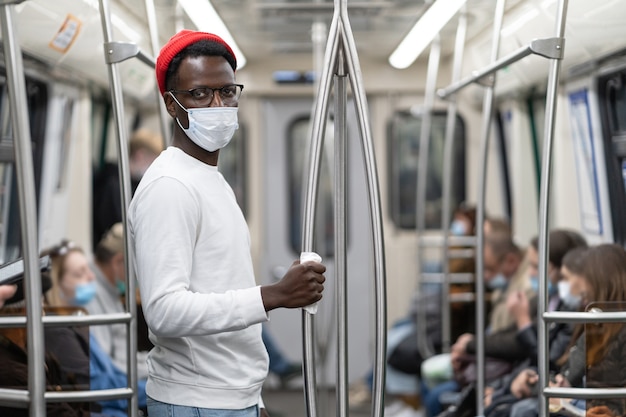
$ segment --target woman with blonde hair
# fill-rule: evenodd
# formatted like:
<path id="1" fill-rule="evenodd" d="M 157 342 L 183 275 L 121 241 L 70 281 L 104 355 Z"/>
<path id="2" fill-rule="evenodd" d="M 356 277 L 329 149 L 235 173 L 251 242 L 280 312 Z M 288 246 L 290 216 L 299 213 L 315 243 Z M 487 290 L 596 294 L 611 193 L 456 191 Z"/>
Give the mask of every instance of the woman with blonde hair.
<path id="1" fill-rule="evenodd" d="M 127 387 L 127 377 L 125 372 L 116 367 L 109 356 L 102 350 L 96 339 L 83 329 L 71 327 L 61 327 L 56 330 L 55 337 L 49 337 L 47 341 L 47 349 L 56 355 L 64 371 L 70 375 L 74 375 L 75 380 L 79 383 L 85 384 L 93 390 L 97 390 Z M 47 304 L 54 307 L 82 307 L 89 303 L 95 295 L 97 290 L 94 273 L 89 266 L 89 262 L 82 249 L 68 241 L 63 241 L 60 245 L 50 250 L 51 264 L 50 277 L 52 281 L 52 287 L 46 295 Z M 99 403 L 103 415 L 114 417 L 127 417 L 127 400 L 104 400 Z M 140 408 L 146 408 L 145 381 L 138 381 L 138 402 Z"/>

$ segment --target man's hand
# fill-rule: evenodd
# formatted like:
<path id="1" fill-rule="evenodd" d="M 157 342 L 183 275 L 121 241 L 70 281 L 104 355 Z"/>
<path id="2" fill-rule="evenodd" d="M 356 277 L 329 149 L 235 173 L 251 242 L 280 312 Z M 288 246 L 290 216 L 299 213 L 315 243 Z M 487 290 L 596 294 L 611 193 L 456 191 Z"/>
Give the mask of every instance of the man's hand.
<path id="1" fill-rule="evenodd" d="M 291 266 L 285 275 L 278 283 L 261 287 L 261 293 L 266 312 L 280 307 L 291 308 L 303 307 L 318 301 L 322 298 L 322 293 L 324 288 L 323 284 L 325 280 L 324 273 L 326 268 L 323 264 L 315 262 L 307 262 L 302 265 L 297 259 Z"/>
<path id="2" fill-rule="evenodd" d="M 260 411 L 260 417 L 270 417 L 269 413 L 268 413 L 266 408 L 261 408 Z"/>

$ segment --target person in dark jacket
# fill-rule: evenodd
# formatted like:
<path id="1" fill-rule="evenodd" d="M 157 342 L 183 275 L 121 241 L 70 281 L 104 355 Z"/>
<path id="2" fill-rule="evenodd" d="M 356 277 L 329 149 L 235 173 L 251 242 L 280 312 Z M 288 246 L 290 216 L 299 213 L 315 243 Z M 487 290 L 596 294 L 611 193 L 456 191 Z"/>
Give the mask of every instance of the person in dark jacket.
<path id="1" fill-rule="evenodd" d="M 594 388 L 621 387 L 626 386 L 626 326 L 622 323 L 599 323 L 585 326 L 581 325 L 575 329 L 571 344 L 564 357 L 566 361 L 550 385 L 560 387 L 583 387 Z M 570 288 L 570 296 L 574 299 L 578 298 L 581 304 L 587 306 L 587 310 L 594 308 L 623 310 L 626 302 L 626 251 L 621 246 L 613 244 L 605 244 L 569 254 L 564 260 L 563 271 Z M 513 417 L 533 417 L 538 416 L 536 390 L 529 389 L 537 384 L 538 378 L 535 368 L 522 369 L 510 378 L 499 395 L 511 395 L 519 401 L 514 403 L 507 414 Z M 615 398 L 603 398 L 586 400 L 586 409 L 604 410 L 610 416 L 622 416 L 626 411 L 625 399 Z M 554 398 L 550 400 L 553 414 L 559 415 L 558 408 L 571 400 Z M 498 397 L 495 393 L 491 399 L 497 403 Z M 502 414 L 489 414 L 486 409 L 486 415 L 490 417 Z"/>

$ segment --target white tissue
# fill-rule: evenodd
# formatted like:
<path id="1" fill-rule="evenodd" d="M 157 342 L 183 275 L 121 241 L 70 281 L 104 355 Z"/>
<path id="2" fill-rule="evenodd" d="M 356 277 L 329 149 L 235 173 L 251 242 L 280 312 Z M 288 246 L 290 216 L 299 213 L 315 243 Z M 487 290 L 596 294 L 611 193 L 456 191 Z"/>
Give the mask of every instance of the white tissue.
<path id="1" fill-rule="evenodd" d="M 300 262 L 301 264 L 306 262 L 313 261 L 318 263 L 322 263 L 322 259 L 320 255 L 314 252 L 302 252 L 300 256 Z M 313 304 L 303 307 L 304 310 L 311 314 L 317 314 L 318 302 L 313 303 Z"/>

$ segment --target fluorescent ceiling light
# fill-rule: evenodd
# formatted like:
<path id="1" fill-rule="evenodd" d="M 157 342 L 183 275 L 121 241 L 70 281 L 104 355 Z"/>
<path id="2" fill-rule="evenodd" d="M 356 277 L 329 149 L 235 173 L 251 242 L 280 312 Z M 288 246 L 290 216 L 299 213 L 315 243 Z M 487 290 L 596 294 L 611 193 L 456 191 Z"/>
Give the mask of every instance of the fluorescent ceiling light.
<path id="1" fill-rule="evenodd" d="M 411 30 L 389 57 L 389 62 L 394 68 L 403 69 L 409 67 L 432 41 L 435 37 L 452 17 L 456 14 L 467 0 L 436 0 L 422 16 Z"/>
<path id="2" fill-rule="evenodd" d="M 212 5 L 209 0 L 177 0 L 188 16 L 196 26 L 198 30 L 216 34 L 221 37 L 229 44 L 236 56 L 238 69 L 243 68 L 246 63 L 246 59 L 231 35 L 228 29 Z"/>

